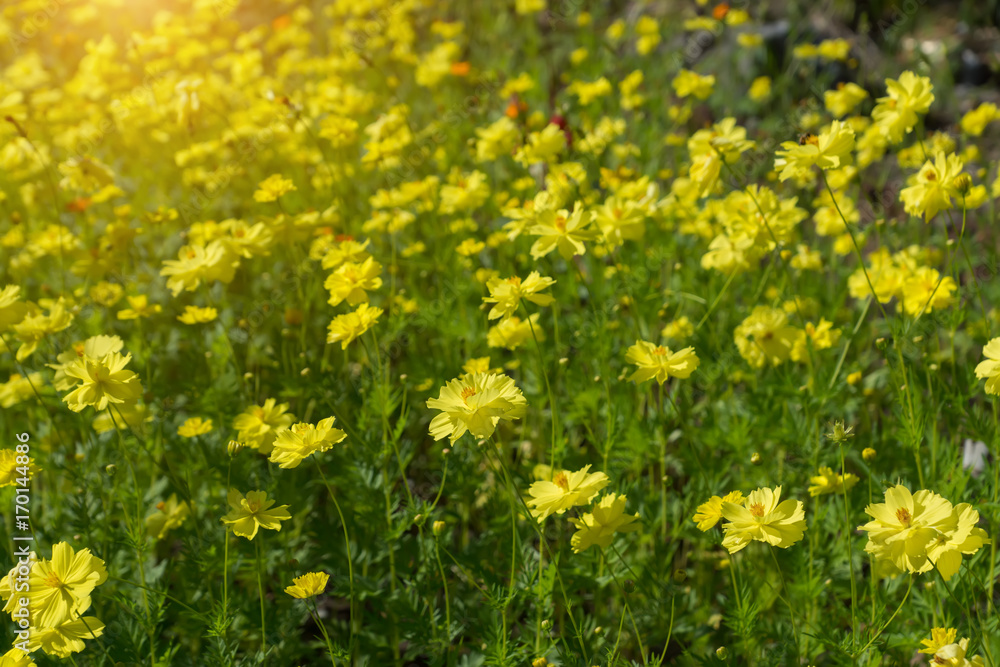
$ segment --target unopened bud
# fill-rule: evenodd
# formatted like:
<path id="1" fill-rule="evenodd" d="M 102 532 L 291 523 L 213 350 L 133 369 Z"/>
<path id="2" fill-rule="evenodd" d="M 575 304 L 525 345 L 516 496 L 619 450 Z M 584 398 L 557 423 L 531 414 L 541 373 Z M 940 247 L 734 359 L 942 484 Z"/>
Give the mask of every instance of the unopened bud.
<path id="1" fill-rule="evenodd" d="M 876 450 L 870 447 L 863 448 L 862 455 L 863 459 L 867 462 L 871 462 L 875 459 L 877 454 Z"/>
<path id="2" fill-rule="evenodd" d="M 432 531 L 435 536 L 439 536 L 445 531 L 446 525 L 444 521 L 435 521 L 432 525 Z"/>
<path id="3" fill-rule="evenodd" d="M 244 443 L 239 442 L 235 440 L 230 440 L 227 446 L 227 450 L 230 457 L 234 457 L 245 447 Z"/>
<path id="4" fill-rule="evenodd" d="M 117 466 L 114 464 L 110 464 L 105 467 L 105 473 L 110 477 L 114 477 L 117 473 Z"/>
<path id="5" fill-rule="evenodd" d="M 721 660 L 726 661 L 728 660 L 728 649 L 724 646 L 720 646 L 722 647 L 717 648 L 716 653 L 717 657 Z"/>
<path id="6" fill-rule="evenodd" d="M 762 456 L 757 452 L 755 452 L 751 455 L 750 460 L 751 464 L 756 465 L 760 465 L 762 461 Z"/>
<path id="7" fill-rule="evenodd" d="M 855 435 L 852 433 L 853 427 L 845 425 L 843 421 L 836 421 L 831 432 L 826 434 L 826 438 L 838 444 L 841 444 Z"/>
<path id="8" fill-rule="evenodd" d="M 675 583 L 680 584 L 684 583 L 687 578 L 687 574 L 685 570 L 681 569 L 676 569 L 673 574 L 673 579 Z"/>
<path id="9" fill-rule="evenodd" d="M 963 173 L 956 176 L 952 181 L 953 186 L 963 197 L 968 194 L 972 186 L 972 179 L 970 175 L 965 173 Z"/>

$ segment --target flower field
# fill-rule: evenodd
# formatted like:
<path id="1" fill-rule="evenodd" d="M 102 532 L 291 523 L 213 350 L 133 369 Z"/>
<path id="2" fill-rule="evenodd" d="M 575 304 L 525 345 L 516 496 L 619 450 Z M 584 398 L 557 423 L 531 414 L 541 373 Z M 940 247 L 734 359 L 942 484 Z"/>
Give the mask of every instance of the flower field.
<path id="1" fill-rule="evenodd" d="M 0 596 L 0 667 L 594 666 L 723 665 L 1000 665 L 1000 405 L 997 200 L 1000 195 L 1000 18 L 987 7 L 912 2 L 780 3 L 386 0 L 6 0 L 0 8 Z"/>

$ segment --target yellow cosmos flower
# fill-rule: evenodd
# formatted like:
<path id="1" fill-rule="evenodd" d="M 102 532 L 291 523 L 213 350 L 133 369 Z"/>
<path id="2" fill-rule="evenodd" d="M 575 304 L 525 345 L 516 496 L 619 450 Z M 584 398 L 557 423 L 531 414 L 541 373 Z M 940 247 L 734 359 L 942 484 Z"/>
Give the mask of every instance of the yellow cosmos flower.
<path id="1" fill-rule="evenodd" d="M 476 373 L 449 381 L 440 391 L 438 398 L 427 399 L 427 408 L 443 411 L 432 419 L 429 429 L 430 434 L 436 441 L 448 436 L 453 443 L 467 432 L 480 439 L 490 438 L 501 420 L 508 421 L 522 418 L 526 411 L 527 402 L 521 391 L 508 376 L 489 373 Z"/>
<path id="2" fill-rule="evenodd" d="M 723 545 L 732 554 L 741 550 L 754 540 L 783 548 L 787 548 L 802 539 L 806 526 L 802 502 L 795 500 L 780 501 L 781 487 L 779 486 L 773 490 L 769 488 L 760 488 L 750 493 L 742 504 L 722 502 L 722 513 L 727 522 L 723 527 L 725 535 Z"/>
<path id="3" fill-rule="evenodd" d="M 358 242 L 353 237 L 337 237 L 334 243 L 326 248 L 322 256 L 322 269 L 334 269 L 347 262 L 361 264 L 371 257 L 367 250 L 370 243 L 367 239 L 363 242 Z"/>
<path id="4" fill-rule="evenodd" d="M 706 532 L 712 528 L 723 518 L 722 513 L 722 503 L 731 503 L 739 505 L 743 503 L 745 499 L 741 491 L 733 491 L 722 497 L 713 496 L 706 502 L 698 506 L 695 514 L 691 519 L 696 523 L 699 530 Z"/>
<path id="5" fill-rule="evenodd" d="M 346 349 L 350 343 L 368 331 L 378 320 L 383 313 L 383 309 L 371 306 L 363 302 L 355 311 L 340 315 L 334 318 L 328 326 L 328 334 L 326 340 L 327 344 L 341 342 L 341 349 Z"/>
<path id="6" fill-rule="evenodd" d="M 892 574 L 903 572 L 920 573 L 929 571 L 936 565 L 946 581 L 957 572 L 961 563 L 961 556 L 975 553 L 987 539 L 986 532 L 976 527 L 980 515 L 965 504 L 954 507 L 944 498 L 928 490 L 922 490 L 912 493 L 902 484 L 886 490 L 884 503 L 869 505 L 865 511 L 873 520 L 859 528 L 868 532 L 869 540 L 864 550 L 874 555 L 883 573 Z"/>
<path id="7" fill-rule="evenodd" d="M 754 368 L 761 368 L 767 365 L 777 366 L 791 358 L 792 352 L 804 334 L 802 330 L 789 324 L 787 315 L 784 311 L 766 306 L 757 306 L 754 310 L 734 331 L 734 338 L 741 356 Z"/>
<path id="8" fill-rule="evenodd" d="M 992 103 L 984 103 L 964 114 L 959 124 L 963 133 L 976 137 L 981 136 L 987 125 L 992 122 L 1000 118 L 1000 111 L 996 105 Z"/>
<path id="9" fill-rule="evenodd" d="M 528 143 L 517 150 L 515 154 L 515 160 L 523 166 L 527 167 L 533 164 L 552 162 L 566 146 L 566 134 L 557 124 L 551 123 L 539 132 L 531 132 L 528 136 Z"/>
<path id="10" fill-rule="evenodd" d="M 942 151 L 937 153 L 933 161 L 927 161 L 915 177 L 911 186 L 901 190 L 899 195 L 907 213 L 916 216 L 923 216 L 927 222 L 940 211 L 953 209 L 952 198 L 961 199 L 962 196 L 955 182 L 957 177 L 963 173 L 964 164 L 958 156 L 952 153 L 947 155 Z"/>
<path id="11" fill-rule="evenodd" d="M 516 349 L 534 336 L 540 342 L 545 340 L 545 335 L 538 323 L 539 314 L 535 313 L 524 320 L 516 316 L 510 316 L 489 329 L 487 333 L 487 345 L 492 348 L 500 347 L 510 350 Z"/>
<path id="12" fill-rule="evenodd" d="M 629 381 L 642 383 L 655 378 L 661 386 L 669 377 L 688 378 L 698 367 L 700 362 L 693 347 L 688 347 L 675 352 L 664 346 L 657 346 L 645 341 L 638 341 L 626 352 L 626 360 L 639 368 L 629 377 Z"/>
<path id="13" fill-rule="evenodd" d="M 627 499 L 625 495 L 617 495 L 612 493 L 605 496 L 593 507 L 591 512 L 583 514 L 579 519 L 571 518 L 570 522 L 578 529 L 571 539 L 571 544 L 574 552 L 579 553 L 595 545 L 602 549 L 609 547 L 616 533 L 623 532 L 632 532 L 640 529 L 638 514 L 630 515 L 624 512 Z"/>
<path id="14" fill-rule="evenodd" d="M 193 417 L 186 420 L 178 429 L 177 434 L 186 438 L 191 438 L 211 432 L 213 428 L 213 424 L 211 419 L 203 419 L 199 417 Z"/>
<path id="15" fill-rule="evenodd" d="M 840 82 L 835 90 L 824 91 L 824 103 L 826 108 L 834 117 L 839 118 L 846 116 L 852 112 L 860 102 L 868 98 L 868 92 L 858 85 L 851 82 L 846 83 Z"/>
<path id="16" fill-rule="evenodd" d="M 318 596 L 325 590 L 329 579 L 329 574 L 322 572 L 310 572 L 293 579 L 293 585 L 285 588 L 285 592 L 293 598 L 302 599 Z"/>
<path id="17" fill-rule="evenodd" d="M 15 324 L 21 322 L 27 313 L 28 309 L 27 304 L 21 300 L 20 287 L 16 285 L 6 285 L 0 292 L 0 332 L 5 331 Z"/>
<path id="18" fill-rule="evenodd" d="M 160 275 L 168 277 L 167 286 L 175 297 L 183 291 L 194 291 L 204 282 L 218 281 L 226 284 L 233 280 L 239 260 L 222 241 L 217 239 L 205 245 L 190 245 L 182 247 L 178 253 L 178 260 L 164 260 Z"/>
<path id="19" fill-rule="evenodd" d="M 927 639 L 922 639 L 920 643 L 925 647 L 918 652 L 933 655 L 942 648 L 950 644 L 954 643 L 957 636 L 957 630 L 953 628 L 933 628 L 931 631 L 931 638 Z"/>
<path id="20" fill-rule="evenodd" d="M 143 318 L 147 318 L 162 311 L 162 306 L 158 304 L 149 304 L 147 295 L 138 295 L 136 296 L 127 296 L 126 299 L 130 307 L 125 309 L 120 310 L 117 314 L 117 319 L 122 320 L 130 320 Z"/>
<path id="21" fill-rule="evenodd" d="M 810 496 L 816 496 L 835 493 L 841 493 L 853 487 L 859 480 L 857 476 L 851 473 L 843 474 L 838 474 L 828 467 L 819 467 L 818 475 L 810 477 L 810 483 L 813 485 L 808 488 Z"/>
<path id="22" fill-rule="evenodd" d="M 275 201 L 286 194 L 297 189 L 291 180 L 286 179 L 279 174 L 274 174 L 258 184 L 258 188 L 254 193 L 254 200 L 261 203 Z"/>
<path id="23" fill-rule="evenodd" d="M 543 277 L 537 272 L 532 272 L 523 280 L 516 276 L 506 279 L 492 278 L 487 283 L 487 287 L 491 295 L 483 298 L 483 302 L 495 304 L 488 315 L 488 319 L 509 318 L 518 307 L 523 299 L 544 307 L 549 305 L 555 300 L 551 295 L 538 293 L 556 283 L 554 279 L 547 277 Z"/>
<path id="24" fill-rule="evenodd" d="M 963 638 L 959 642 L 946 645 L 939 648 L 935 653 L 930 663 L 936 665 L 945 665 L 953 667 L 985 667 L 984 659 L 978 655 L 967 657 L 969 640 L 968 638 Z"/>
<path id="25" fill-rule="evenodd" d="M 185 307 L 184 313 L 177 318 L 181 322 L 190 325 L 211 322 L 217 318 L 218 312 L 215 308 L 209 307 L 198 307 L 189 305 Z"/>
<path id="26" fill-rule="evenodd" d="M 106 581 L 107 573 L 103 560 L 91 554 L 90 549 L 74 550 L 67 542 L 60 542 L 52 547 L 52 558 L 35 561 L 29 576 L 29 589 L 24 596 L 28 598 L 32 624 L 39 627 L 48 628 L 76 619 L 77 615 L 86 611 L 91 605 L 90 595 L 95 588 Z M 9 611 L 16 606 L 15 597 L 11 597 L 4 611 Z"/>
<path id="27" fill-rule="evenodd" d="M 780 171 L 779 177 L 782 181 L 807 175 L 813 166 L 817 166 L 824 170 L 841 168 L 849 163 L 850 155 L 854 147 L 854 132 L 850 127 L 838 121 L 833 121 L 829 128 L 820 133 L 819 136 L 806 135 L 798 142 L 782 142 L 782 150 L 776 152 L 775 169 Z"/>
<path id="28" fill-rule="evenodd" d="M 285 469 L 297 467 L 306 458 L 317 452 L 326 452 L 334 445 L 346 439 L 346 432 L 333 427 L 335 417 L 328 417 L 314 425 L 309 423 L 298 423 L 277 434 L 273 450 L 270 455 L 270 460 Z"/>
<path id="29" fill-rule="evenodd" d="M 529 488 L 528 493 L 530 497 L 526 502 L 533 516 L 540 522 L 552 514 L 562 514 L 571 507 L 588 504 L 610 481 L 603 472 L 589 473 L 590 464 L 575 472 L 558 471 L 548 480 L 535 481 Z"/>
<path id="30" fill-rule="evenodd" d="M 572 213 L 566 210 L 547 210 L 539 213 L 535 225 L 528 229 L 529 234 L 540 237 L 532 245 L 530 251 L 533 258 L 538 259 L 547 255 L 556 248 L 566 261 L 576 255 L 586 255 L 585 241 L 593 240 L 598 234 L 597 230 L 590 228 L 595 213 L 585 210 L 581 202 L 575 202 Z"/>
<path id="31" fill-rule="evenodd" d="M 1000 395 L 1000 338 L 994 338 L 987 343 L 983 349 L 983 356 L 986 358 L 978 364 L 975 370 L 976 377 L 980 379 L 986 379 L 985 390 L 987 394 L 994 395 Z"/>
<path id="32" fill-rule="evenodd" d="M 956 527 L 952 532 L 938 535 L 927 545 L 928 558 L 933 562 L 945 581 L 949 581 L 960 569 L 963 555 L 973 555 L 985 544 L 989 542 L 989 538 L 984 529 L 978 527 L 979 513 L 967 503 L 961 503 L 953 508 L 952 515 L 956 522 Z"/>
<path id="33" fill-rule="evenodd" d="M 17 349 L 16 360 L 22 361 L 29 357 L 37 348 L 39 343 L 48 336 L 68 328 L 74 319 L 72 313 L 68 312 L 64 302 L 61 298 L 49 308 L 47 314 L 42 314 L 34 305 L 30 306 L 22 320 L 12 326 L 15 336 L 24 343 Z"/>
<path id="34" fill-rule="evenodd" d="M 957 286 L 953 278 L 949 276 L 943 276 L 935 269 L 924 266 L 916 269 L 904 280 L 900 289 L 903 302 L 904 309 L 909 315 L 917 316 L 950 306 L 955 302 L 954 294 L 957 290 Z"/>
<path id="35" fill-rule="evenodd" d="M 31 398 L 35 397 L 35 391 L 44 385 L 44 381 L 40 373 L 35 372 L 25 376 L 18 374 L 10 374 L 8 382 L 0 384 L 0 408 L 9 408 Z"/>
<path id="36" fill-rule="evenodd" d="M 248 409 L 233 420 L 232 427 L 238 430 L 237 440 L 244 443 L 249 447 L 255 448 L 262 454 L 267 455 L 271 453 L 277 434 L 286 429 L 294 422 L 294 415 L 286 414 L 289 405 L 285 403 L 276 405 L 276 399 L 267 399 L 262 406 L 255 406 Z"/>
<path id="37" fill-rule="evenodd" d="M 336 306 L 346 300 L 349 305 L 356 305 L 369 300 L 368 291 L 376 290 L 382 286 L 381 272 L 383 267 L 370 256 L 361 263 L 343 262 L 333 273 L 329 275 L 324 283 L 324 287 L 330 292 L 329 305 Z"/>
<path id="38" fill-rule="evenodd" d="M 62 399 L 73 412 L 80 412 L 89 405 L 100 411 L 105 410 L 109 404 L 119 405 L 133 403 L 142 395 L 142 388 L 137 374 L 125 368 L 132 358 L 130 354 L 123 356 L 116 351 L 99 358 L 85 356 L 65 366 L 63 371 L 69 380 L 75 381 L 75 388 Z"/>
<path id="39" fill-rule="evenodd" d="M 281 521 L 291 519 L 291 514 L 287 511 L 288 505 L 284 505 L 272 508 L 276 501 L 268 499 L 265 491 L 249 491 L 245 496 L 235 489 L 230 489 L 227 500 L 231 510 L 221 521 L 226 524 L 231 525 L 234 533 L 252 541 L 260 529 L 281 531 Z"/>
<path id="40" fill-rule="evenodd" d="M 0 667 L 36 667 L 36 663 L 31 658 L 29 654 L 16 647 L 11 649 L 0 658 Z"/>
<path id="41" fill-rule="evenodd" d="M 146 517 L 145 522 L 148 534 L 155 540 L 163 539 L 170 530 L 180 527 L 190 514 L 190 507 L 187 502 L 178 500 L 176 493 L 172 493 L 167 500 L 157 503 L 155 512 Z"/>
<path id="42" fill-rule="evenodd" d="M 675 77 L 672 82 L 672 86 L 679 97 L 684 98 L 690 96 L 700 100 L 706 99 L 712 92 L 716 79 L 713 75 L 702 76 L 690 70 L 682 69 Z"/>
<path id="43" fill-rule="evenodd" d="M 64 659 L 69 657 L 73 653 L 82 652 L 86 647 L 84 640 L 100 637 L 103 633 L 105 625 L 95 617 L 77 617 L 54 626 L 32 627 L 30 631 L 28 648 L 31 652 L 40 649 L 46 653 Z"/>
<path id="44" fill-rule="evenodd" d="M 919 76 L 910 71 L 904 71 L 897 80 L 886 79 L 887 96 L 878 99 L 877 104 L 872 113 L 872 117 L 882 134 L 892 144 L 899 143 L 905 134 L 910 132 L 918 121 L 918 114 L 926 114 L 934 100 L 933 88 L 929 78 Z"/>

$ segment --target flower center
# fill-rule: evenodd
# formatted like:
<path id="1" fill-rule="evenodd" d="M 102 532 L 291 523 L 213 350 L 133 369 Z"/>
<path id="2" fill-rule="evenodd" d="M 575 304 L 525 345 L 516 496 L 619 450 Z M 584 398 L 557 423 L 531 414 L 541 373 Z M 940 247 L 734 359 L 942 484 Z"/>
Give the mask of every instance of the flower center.
<path id="1" fill-rule="evenodd" d="M 558 230 L 565 232 L 566 230 L 566 223 L 567 221 L 565 216 L 559 216 L 555 217 L 555 225 Z"/>
<path id="2" fill-rule="evenodd" d="M 665 356 L 667 352 L 666 348 L 663 346 L 657 346 L 652 352 L 653 355 L 658 356 Z"/>
<path id="3" fill-rule="evenodd" d="M 519 277 L 515 276 L 514 277 L 508 278 L 507 281 L 510 284 L 516 287 L 520 287 L 522 283 L 521 279 Z"/>
<path id="4" fill-rule="evenodd" d="M 909 510 L 905 508 L 901 508 L 896 511 L 896 516 L 900 523 L 905 527 L 909 527 L 912 520 L 912 516 Z"/>
<path id="5" fill-rule="evenodd" d="M 50 572 L 44 580 L 44 584 L 49 587 L 54 588 L 62 588 L 64 584 L 59 577 L 55 572 Z"/>
<path id="6" fill-rule="evenodd" d="M 462 392 L 461 396 L 464 401 L 467 405 L 469 397 L 476 395 L 476 389 L 472 387 L 465 387 Z"/>
<path id="7" fill-rule="evenodd" d="M 569 486 L 568 479 L 567 475 L 563 472 L 558 472 L 553 478 L 553 482 L 562 489 L 567 492 L 569 491 Z"/>
<path id="8" fill-rule="evenodd" d="M 751 514 L 755 517 L 759 518 L 763 517 L 764 513 L 764 508 L 763 504 L 759 503 L 753 503 L 748 508 Z"/>
<path id="9" fill-rule="evenodd" d="M 261 505 L 258 501 L 248 501 L 248 507 L 251 513 L 256 513 L 260 509 Z"/>

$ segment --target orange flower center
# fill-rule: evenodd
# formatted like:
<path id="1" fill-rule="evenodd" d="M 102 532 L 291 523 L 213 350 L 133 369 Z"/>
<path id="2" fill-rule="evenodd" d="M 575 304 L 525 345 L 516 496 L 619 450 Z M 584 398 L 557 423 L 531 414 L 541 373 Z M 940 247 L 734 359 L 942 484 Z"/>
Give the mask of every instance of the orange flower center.
<path id="1" fill-rule="evenodd" d="M 905 527 L 909 527 L 912 520 L 912 516 L 909 510 L 905 508 L 901 508 L 896 511 L 896 516 L 900 523 Z"/>
<path id="2" fill-rule="evenodd" d="M 472 387 L 465 387 L 462 392 L 461 396 L 464 402 L 468 403 L 468 398 L 476 394 L 476 389 Z"/>
<path id="3" fill-rule="evenodd" d="M 759 518 L 763 517 L 764 513 L 764 508 L 763 504 L 759 503 L 754 503 L 749 506 L 749 510 L 752 515 Z"/>
<path id="4" fill-rule="evenodd" d="M 513 277 L 509 278 L 508 277 L 507 282 L 510 284 L 516 287 L 520 287 L 522 282 L 520 278 L 516 276 Z"/>
<path id="5" fill-rule="evenodd" d="M 256 513 L 260 509 L 261 505 L 258 501 L 248 501 L 248 507 L 251 513 Z"/>
<path id="6" fill-rule="evenodd" d="M 553 482 L 562 489 L 567 492 L 569 491 L 569 486 L 568 479 L 567 475 L 563 472 L 558 472 L 553 478 Z"/>
<path id="7" fill-rule="evenodd" d="M 64 584 L 59 577 L 55 572 L 50 572 L 44 580 L 44 584 L 49 587 L 54 588 L 62 588 Z"/>
<path id="8" fill-rule="evenodd" d="M 665 356 L 667 352 L 666 348 L 663 346 L 657 346 L 652 352 L 653 355 L 660 356 Z"/>
<path id="9" fill-rule="evenodd" d="M 567 221 L 565 216 L 557 216 L 555 219 L 555 227 L 559 230 L 565 232 L 566 230 L 566 223 Z"/>

